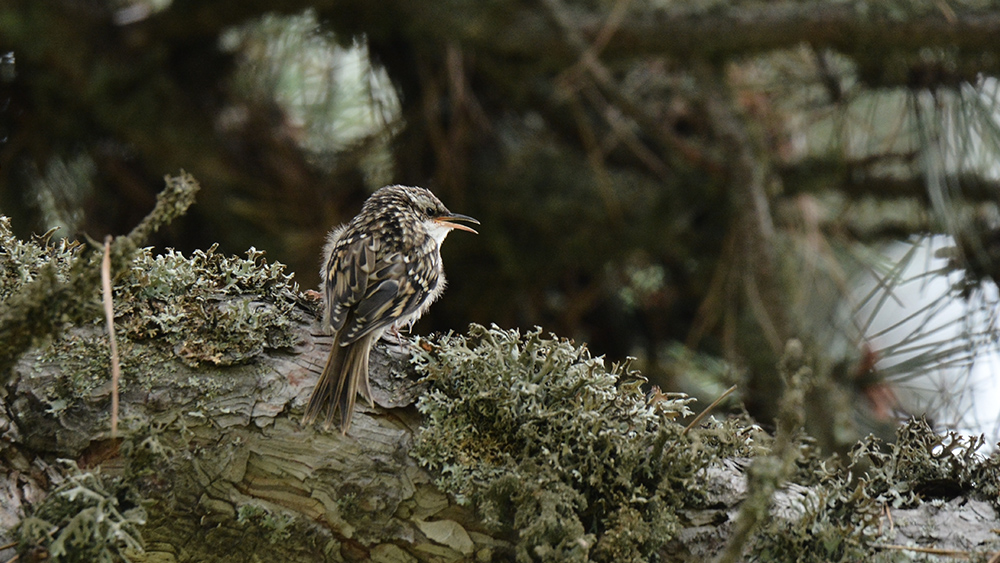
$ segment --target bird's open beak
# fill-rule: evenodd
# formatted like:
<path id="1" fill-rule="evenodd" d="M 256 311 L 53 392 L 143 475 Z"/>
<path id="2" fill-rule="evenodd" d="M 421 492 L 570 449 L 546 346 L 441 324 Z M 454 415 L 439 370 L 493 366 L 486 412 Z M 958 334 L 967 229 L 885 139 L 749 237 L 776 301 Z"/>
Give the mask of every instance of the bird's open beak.
<path id="1" fill-rule="evenodd" d="M 432 219 L 437 223 L 443 226 L 455 229 L 463 230 L 475 234 L 479 233 L 471 227 L 461 224 L 455 223 L 452 221 L 466 221 L 477 225 L 481 223 L 474 218 L 464 215 L 451 213 L 452 214 L 439 217 Z"/>

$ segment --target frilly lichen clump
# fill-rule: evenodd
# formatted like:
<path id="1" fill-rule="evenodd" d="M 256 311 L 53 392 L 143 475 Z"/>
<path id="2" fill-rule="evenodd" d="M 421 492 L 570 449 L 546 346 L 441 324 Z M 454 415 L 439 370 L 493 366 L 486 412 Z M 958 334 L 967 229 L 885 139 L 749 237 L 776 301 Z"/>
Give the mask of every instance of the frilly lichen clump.
<path id="1" fill-rule="evenodd" d="M 25 560 L 42 560 L 60 562 L 93 562 L 110 563 L 129 560 L 129 552 L 142 552 L 142 539 L 138 528 L 145 523 L 145 512 L 138 506 L 125 509 L 121 507 L 115 493 L 106 488 L 98 474 L 80 471 L 73 462 L 66 461 L 70 471 L 65 481 L 54 490 L 34 509 L 32 514 L 22 520 L 14 531 L 18 540 L 19 555 Z"/>
<path id="2" fill-rule="evenodd" d="M 295 523 L 295 519 L 288 514 L 273 511 L 256 504 L 244 504 L 239 507 L 237 514 L 237 522 L 249 530 L 256 537 L 262 538 L 272 544 L 280 544 L 288 541 L 292 534 Z"/>
<path id="3" fill-rule="evenodd" d="M 79 243 L 59 239 L 53 243 L 50 239 L 51 232 L 27 242 L 20 241 L 12 233 L 9 217 L 0 216 L 0 304 L 36 278 L 40 270 L 46 267 L 53 267 L 58 277 L 64 281 L 80 247 Z"/>
<path id="4" fill-rule="evenodd" d="M 879 550 L 875 547 L 883 531 L 892 528 L 881 516 L 896 509 L 911 508 L 940 499 L 949 500 L 960 495 L 989 501 L 1000 509 L 1000 452 L 987 457 L 977 451 L 983 446 L 982 438 L 935 433 L 925 420 L 915 419 L 899 426 L 895 443 L 886 443 L 871 436 L 859 442 L 849 455 L 850 473 L 814 457 L 801 460 L 799 472 L 791 481 L 799 484 L 810 483 L 808 487 L 799 486 L 785 491 L 786 498 L 794 498 L 794 516 L 785 518 L 772 518 L 755 533 L 753 551 L 756 560 L 817 562 L 886 561 L 907 560 L 898 552 Z"/>
<path id="5" fill-rule="evenodd" d="M 298 298 L 298 287 L 284 271 L 284 264 L 262 260 L 263 252 L 251 248 L 245 258 L 219 254 L 214 246 L 205 251 L 198 250 L 189 258 L 173 250 L 154 256 L 147 248 L 134 259 L 128 273 L 116 286 L 116 318 L 122 325 L 124 334 L 134 340 L 162 338 L 174 346 L 174 352 L 190 364 L 210 363 L 223 366 L 242 363 L 266 350 L 294 345 L 289 313 Z"/>
<path id="6" fill-rule="evenodd" d="M 663 558 L 689 515 L 714 511 L 723 522 L 730 517 L 709 480 L 737 459 L 755 458 L 748 471 L 763 471 L 779 461 L 775 441 L 740 419 L 708 420 L 687 433 L 676 421 L 688 413 L 686 396 L 641 392 L 642 378 L 622 365 L 606 365 L 569 341 L 543 337 L 540 329 L 525 334 L 473 325 L 467 336 L 449 335 L 430 341 L 427 352 L 418 352 L 414 360 L 434 385 L 417 403 L 426 420 L 412 454 L 438 476 L 437 485 L 462 503 L 472 505 L 496 535 L 512 539 L 517 561 L 653 561 Z M 787 477 L 777 477 L 760 521 L 742 552 L 755 560 L 795 561 L 890 561 L 898 554 L 878 551 L 886 507 L 912 507 L 931 498 L 969 494 L 999 503 L 1000 453 L 986 459 L 976 452 L 982 440 L 937 435 L 921 420 L 901 426 L 895 445 L 871 438 L 858 444 L 845 464 L 818 451 L 807 436 L 796 431 L 785 434 L 794 462 Z"/>
<path id="7" fill-rule="evenodd" d="M 769 504 L 769 517 L 763 520 L 754 532 L 750 544 L 751 560 L 758 561 L 821 563 L 868 561 L 886 561 L 871 548 L 870 544 L 878 535 L 883 506 L 872 500 L 864 488 L 852 484 L 851 477 L 833 464 L 813 457 L 801 460 L 797 475 L 788 483 L 782 483 L 781 488 Z"/>
<path id="8" fill-rule="evenodd" d="M 162 338 L 180 358 L 191 364 L 231 365 L 245 362 L 267 349 L 287 347 L 295 343 L 288 314 L 299 298 L 298 288 L 281 263 L 264 261 L 262 251 L 251 248 L 245 258 L 220 254 L 214 246 L 205 251 L 197 250 L 188 258 L 173 249 L 155 256 L 150 248 L 139 249 L 125 272 L 113 272 L 115 316 L 120 336 L 134 341 Z M 0 216 L 0 302 L 34 280 L 44 268 L 52 268 L 59 279 L 66 279 L 75 260 L 80 259 L 82 244 L 59 239 L 52 241 L 47 235 L 25 243 L 12 235 L 8 218 Z M 92 327 L 103 327 L 98 291 L 91 297 Z"/>
<path id="9" fill-rule="evenodd" d="M 858 443 L 851 452 L 853 464 L 858 467 L 868 467 L 864 478 L 866 494 L 881 505 L 895 508 L 912 507 L 929 498 L 950 499 L 960 495 L 970 496 L 991 502 L 1000 511 L 1000 451 L 986 457 L 980 451 L 984 445 L 983 436 L 969 437 L 951 433 L 943 435 L 934 432 L 925 419 L 914 419 L 897 429 L 897 441 L 889 445 L 871 436 Z"/>
<path id="10" fill-rule="evenodd" d="M 645 380 L 622 364 L 609 366 L 567 340 L 543 337 L 540 328 L 526 334 L 473 325 L 468 336 L 449 335 L 438 338 L 434 352 L 415 357 L 420 369 L 434 381 L 434 388 L 417 403 L 427 420 L 413 451 L 418 460 L 440 475 L 438 485 L 464 503 L 473 503 L 486 523 L 496 531 L 516 536 L 517 561 L 644 561 L 680 530 L 676 510 L 697 491 L 695 475 L 721 448 L 707 446 L 715 439 L 708 437 L 696 447 L 669 447 L 688 438 L 675 420 L 690 413 L 686 396 L 656 394 L 649 400 L 640 387 Z"/>

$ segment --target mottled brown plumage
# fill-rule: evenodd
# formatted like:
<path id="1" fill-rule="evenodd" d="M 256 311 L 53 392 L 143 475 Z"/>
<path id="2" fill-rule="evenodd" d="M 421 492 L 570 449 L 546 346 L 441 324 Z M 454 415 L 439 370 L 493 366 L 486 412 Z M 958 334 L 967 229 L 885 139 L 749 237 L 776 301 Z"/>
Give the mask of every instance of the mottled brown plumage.
<path id="1" fill-rule="evenodd" d="M 450 230 L 455 228 L 476 233 L 472 228 L 452 222 L 458 220 L 479 223 L 470 217 L 451 213 L 431 192 L 423 188 L 394 185 L 381 188 L 366 201 L 361 211 L 352 221 L 333 230 L 328 237 L 321 271 L 325 301 L 323 323 L 334 335 L 333 344 L 325 366 L 306 408 L 303 423 L 310 424 L 326 409 L 325 424 L 330 426 L 338 408 L 341 413 L 341 432 L 346 434 L 350 426 L 356 396 L 359 392 L 373 406 L 369 382 L 368 361 L 371 346 L 391 327 L 400 327 L 414 323 L 441 294 L 446 282 L 441 262 L 440 246 Z"/>

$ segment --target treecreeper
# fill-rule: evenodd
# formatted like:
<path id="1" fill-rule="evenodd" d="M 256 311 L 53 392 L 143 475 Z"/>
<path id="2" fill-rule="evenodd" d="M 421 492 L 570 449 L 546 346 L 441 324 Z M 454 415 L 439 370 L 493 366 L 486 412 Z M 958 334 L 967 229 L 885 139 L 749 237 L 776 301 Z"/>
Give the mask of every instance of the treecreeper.
<path id="1" fill-rule="evenodd" d="M 303 424 L 309 425 L 325 410 L 325 425 L 329 427 L 339 409 L 341 434 L 346 434 L 351 424 L 356 397 L 359 392 L 374 408 L 369 379 L 369 356 L 371 347 L 389 330 L 397 331 L 416 322 L 441 295 L 446 284 L 440 252 L 441 244 L 453 228 L 475 233 L 474 229 L 455 221 L 480 223 L 471 217 L 450 212 L 440 200 L 425 188 L 393 185 L 381 188 L 369 197 L 356 217 L 331 231 L 324 249 L 321 273 L 324 301 L 323 326 L 334 335 L 329 355 L 305 410 Z"/>

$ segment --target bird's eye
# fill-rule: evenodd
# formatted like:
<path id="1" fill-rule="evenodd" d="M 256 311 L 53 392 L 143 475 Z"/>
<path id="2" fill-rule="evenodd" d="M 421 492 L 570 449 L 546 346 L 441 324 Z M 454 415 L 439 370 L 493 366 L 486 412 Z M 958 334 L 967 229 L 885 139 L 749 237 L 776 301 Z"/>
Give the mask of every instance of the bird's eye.
<path id="1" fill-rule="evenodd" d="M 425 210 L 426 213 L 430 216 L 434 216 L 436 212 L 435 208 L 433 207 L 427 207 Z"/>

